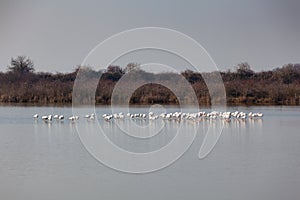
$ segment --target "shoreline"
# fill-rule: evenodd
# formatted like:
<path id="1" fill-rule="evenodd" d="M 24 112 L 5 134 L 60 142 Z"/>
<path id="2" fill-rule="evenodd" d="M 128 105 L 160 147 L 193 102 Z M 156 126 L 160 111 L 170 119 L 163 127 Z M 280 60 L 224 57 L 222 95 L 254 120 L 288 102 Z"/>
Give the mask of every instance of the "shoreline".
<path id="1" fill-rule="evenodd" d="M 41 103 L 18 103 L 0 102 L 0 107 L 73 107 L 72 103 L 45 103 L 47 104 Z M 300 105 L 294 104 L 268 104 L 264 103 L 266 104 L 227 104 L 226 107 L 300 107 Z M 129 104 L 130 107 L 147 107 L 155 105 L 159 105 L 167 107 L 177 107 L 181 108 L 179 104 L 162 104 L 156 103 L 158 104 Z M 111 106 L 111 104 L 95 104 L 95 107 L 107 107 Z M 201 104 L 197 105 L 201 108 L 210 108 L 211 106 L 212 105 Z M 129 106 L 127 105 L 117 105 L 121 107 L 125 106 L 124 107 Z M 85 106 L 89 107 L 89 105 L 84 105 L 83 103 L 82 107 L 86 107 Z"/>

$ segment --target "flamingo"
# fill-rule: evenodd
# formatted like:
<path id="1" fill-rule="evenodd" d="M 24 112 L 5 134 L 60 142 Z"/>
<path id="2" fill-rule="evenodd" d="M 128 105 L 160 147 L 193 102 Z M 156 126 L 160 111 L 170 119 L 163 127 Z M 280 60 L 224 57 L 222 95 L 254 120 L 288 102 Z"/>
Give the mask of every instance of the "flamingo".
<path id="1" fill-rule="evenodd" d="M 113 115 L 108 115 L 103 118 L 107 121 L 108 121 L 112 119 L 113 117 Z"/>
<path id="2" fill-rule="evenodd" d="M 261 112 L 257 113 L 258 118 L 259 117 L 263 117 L 263 113 L 259 113 Z"/>
<path id="3" fill-rule="evenodd" d="M 77 116 L 73 116 L 75 115 L 72 116 L 68 118 L 69 120 L 74 121 L 79 120 L 79 117 Z"/>
<path id="4" fill-rule="evenodd" d="M 40 117 L 43 119 L 41 120 L 48 120 L 48 116 L 45 115 L 45 116 Z"/>

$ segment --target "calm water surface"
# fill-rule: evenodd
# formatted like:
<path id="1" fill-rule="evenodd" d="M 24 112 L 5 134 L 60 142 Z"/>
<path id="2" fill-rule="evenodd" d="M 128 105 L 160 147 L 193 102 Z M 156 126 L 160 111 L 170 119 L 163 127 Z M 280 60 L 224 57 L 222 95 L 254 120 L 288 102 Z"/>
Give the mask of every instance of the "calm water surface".
<path id="1" fill-rule="evenodd" d="M 75 129 L 76 124 L 68 121 L 47 123 L 33 120 L 31 116 L 37 112 L 41 115 L 58 113 L 67 116 L 72 115 L 72 108 L 68 107 L 0 107 L 0 199 L 63 200 L 101 199 L 105 200 L 166 199 L 178 200 L 187 199 L 191 200 L 195 199 L 216 200 L 259 199 L 280 200 L 284 199 L 295 200 L 300 198 L 300 107 L 250 107 L 228 108 L 228 110 L 253 111 L 260 111 L 265 113 L 263 120 L 234 121 L 226 123 L 219 141 L 209 156 L 202 160 L 198 159 L 197 155 L 207 126 L 205 125 L 200 129 L 196 140 L 184 156 L 172 165 L 162 170 L 150 174 L 135 175 L 118 172 L 107 167 L 95 160 L 84 148 Z M 148 141 L 142 140 L 136 141 L 128 136 L 120 134 L 114 122 L 107 122 L 99 120 L 100 125 L 109 133 L 108 137 L 115 143 L 122 148 L 137 152 L 145 152 L 156 149 L 165 145 L 173 138 L 178 124 L 174 122 L 166 122 L 164 134 L 152 138 Z M 139 121 L 129 123 L 136 123 L 141 126 L 148 125 L 152 128 L 161 126 L 159 121 L 152 123 Z M 81 118 L 78 123 L 87 128 L 94 127 L 96 122 L 87 121 Z M 109 112 L 109 108 L 103 107 L 96 107 L 97 116 Z M 148 108 L 133 108 L 131 112 L 148 112 Z M 192 125 L 186 124 L 187 132 Z M 173 111 L 177 108 L 167 108 L 167 110 Z"/>

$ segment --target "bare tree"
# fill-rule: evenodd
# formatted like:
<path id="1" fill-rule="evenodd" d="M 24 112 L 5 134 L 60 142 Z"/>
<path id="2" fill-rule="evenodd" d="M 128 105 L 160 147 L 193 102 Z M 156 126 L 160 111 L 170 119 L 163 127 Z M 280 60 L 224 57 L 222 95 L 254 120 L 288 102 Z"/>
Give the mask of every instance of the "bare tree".
<path id="1" fill-rule="evenodd" d="M 140 70 L 140 64 L 136 63 L 128 63 L 125 69 L 125 72 L 129 72 L 134 69 L 136 70 Z"/>
<path id="2" fill-rule="evenodd" d="M 251 69 L 250 65 L 246 62 L 238 64 L 237 68 L 237 72 L 241 80 L 242 79 L 246 79 L 250 78 L 254 75 L 254 71 Z"/>
<path id="3" fill-rule="evenodd" d="M 10 66 L 8 66 L 8 69 L 13 72 L 22 74 L 24 73 L 33 72 L 34 70 L 34 65 L 33 61 L 29 58 L 25 56 L 18 56 L 15 58 L 11 58 Z"/>

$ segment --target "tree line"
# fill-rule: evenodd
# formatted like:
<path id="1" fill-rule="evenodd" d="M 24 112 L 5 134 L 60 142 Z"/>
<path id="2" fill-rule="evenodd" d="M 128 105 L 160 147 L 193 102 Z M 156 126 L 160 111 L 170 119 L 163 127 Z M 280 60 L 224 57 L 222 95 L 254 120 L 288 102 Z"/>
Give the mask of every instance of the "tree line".
<path id="1" fill-rule="evenodd" d="M 170 72 L 160 73 L 153 73 L 142 70 L 137 63 L 129 63 L 126 67 L 114 66 L 109 66 L 104 70 L 95 71 L 92 67 L 82 67 L 80 71 L 86 73 L 89 80 L 96 80 L 98 85 L 94 99 L 97 104 L 107 105 L 111 103 L 112 94 L 115 86 L 121 78 L 129 75 L 133 77 L 122 82 L 124 88 L 131 88 L 135 80 L 144 81 L 148 83 L 138 88 L 132 93 L 129 104 L 179 104 L 180 98 L 165 86 L 183 77 L 192 87 L 197 97 L 199 104 L 207 106 L 211 104 L 211 96 L 203 78 L 203 74 L 190 70 L 186 70 L 178 74 Z M 281 67 L 266 71 L 254 72 L 251 68 L 248 63 L 239 63 L 233 70 L 221 71 L 220 73 L 223 80 L 226 92 L 226 100 L 228 105 L 300 105 L 300 64 L 287 64 Z M 21 103 L 44 104 L 68 104 L 72 103 L 72 97 L 73 85 L 80 67 L 77 67 L 72 73 L 61 73 L 35 72 L 33 60 L 25 56 L 20 56 L 12 58 L 6 72 L 0 72 L 0 103 Z M 177 90 L 182 92 L 182 96 L 188 100 L 189 96 L 185 95 L 185 90 L 181 84 L 176 85 Z M 215 73 L 209 72 L 208 75 Z"/>

